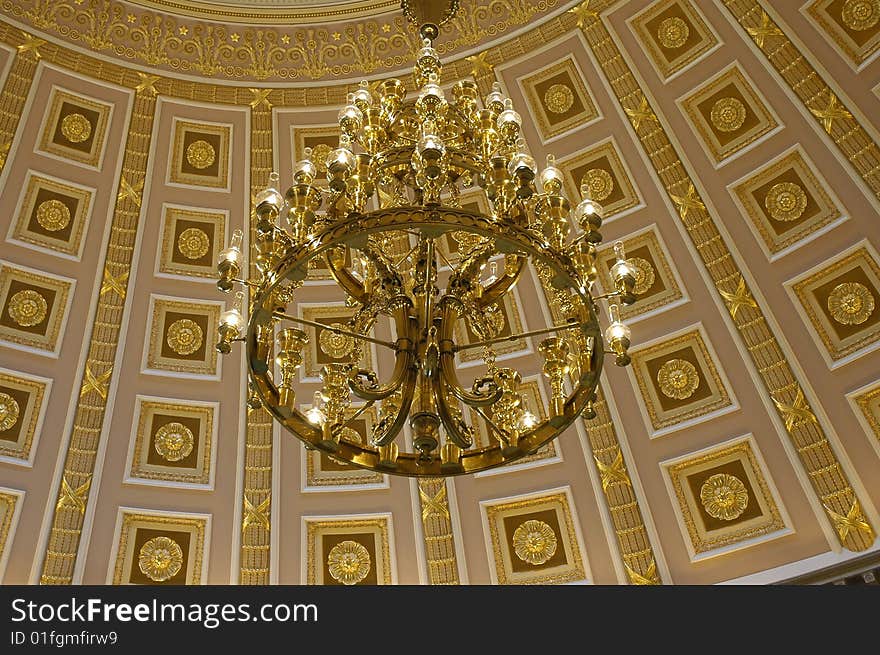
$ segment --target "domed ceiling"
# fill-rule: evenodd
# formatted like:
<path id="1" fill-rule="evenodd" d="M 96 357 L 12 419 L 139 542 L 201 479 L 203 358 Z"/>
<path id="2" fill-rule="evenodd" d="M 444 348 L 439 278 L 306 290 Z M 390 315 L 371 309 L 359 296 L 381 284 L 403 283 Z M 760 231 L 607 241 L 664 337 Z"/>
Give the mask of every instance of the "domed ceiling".
<path id="1" fill-rule="evenodd" d="M 880 496 L 880 259 L 877 240 L 880 199 L 880 4 L 875 0 L 713 0 L 466 1 L 436 42 L 445 62 L 443 84 L 472 77 L 485 95 L 498 80 L 524 118 L 525 139 L 537 161 L 554 153 L 572 197 L 583 181 L 606 209 L 605 244 L 622 239 L 638 269 L 639 301 L 625 311 L 633 333 L 632 366 L 604 371 L 596 419 L 576 422 L 560 439 L 517 463 L 472 476 L 420 481 L 353 468 L 304 447 L 260 410 L 247 410 L 244 355 L 216 356 L 216 320 L 228 300 L 214 286 L 216 257 L 236 228 L 249 229 L 251 200 L 275 169 L 285 181 L 304 149 L 336 145 L 336 111 L 360 79 L 408 78 L 419 38 L 395 2 L 4 0 L 0 28 L 0 237 L 0 574 L 4 583 L 168 584 L 233 583 L 345 584 L 494 583 L 702 584 L 785 580 L 876 554 Z M 345 322 L 350 310 L 324 270 L 314 269 L 290 310 L 319 323 Z M 546 290 L 532 271 L 501 310 L 511 332 L 545 324 Z M 522 371 L 530 409 L 544 412 L 548 390 L 534 340 L 521 337 L 497 353 Z M 296 396 L 307 407 L 322 364 L 338 358 L 341 344 L 315 337 L 307 352 Z M 375 417 L 367 411 L 354 426 L 364 436 Z M 389 362 L 369 351 L 381 374 Z M 474 372 L 479 363 L 461 360 L 460 370 Z M 604 249 L 602 276 L 614 257 Z"/>

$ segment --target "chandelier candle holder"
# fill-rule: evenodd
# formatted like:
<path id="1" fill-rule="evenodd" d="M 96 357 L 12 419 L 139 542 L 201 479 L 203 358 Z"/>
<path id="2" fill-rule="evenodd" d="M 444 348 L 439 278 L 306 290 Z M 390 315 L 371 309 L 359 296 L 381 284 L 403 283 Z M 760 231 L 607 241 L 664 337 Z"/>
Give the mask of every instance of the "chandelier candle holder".
<path id="1" fill-rule="evenodd" d="M 620 367 L 629 364 L 630 330 L 620 321 L 619 306 L 634 302 L 635 270 L 618 242 L 611 277 L 616 288 L 595 294 L 602 210 L 585 185 L 574 203 L 563 195 L 563 177 L 551 154 L 541 171 L 523 143 L 521 118 L 497 83 L 481 104 L 475 83 L 466 79 L 453 84 L 450 99 L 439 83 L 442 65 L 432 43 L 453 10 L 438 13 L 437 23 L 416 18 L 423 41 L 413 72 L 416 91 L 413 97 L 399 79 L 386 80 L 372 88 L 363 81 L 339 113 L 340 142 L 326 159 L 327 187 L 318 186 L 318 168 L 309 149 L 294 167 L 291 186 L 282 194 L 274 172 L 267 188 L 256 196 L 252 250 L 255 275 L 245 279 L 241 232 L 236 230 L 218 262 L 218 289 L 228 293 L 241 284 L 250 296 L 247 322 L 242 315 L 243 293 L 239 291 L 233 308 L 222 314 L 217 349 L 226 354 L 237 340 L 245 343 L 250 388 L 249 407 L 262 407 L 306 445 L 356 466 L 407 476 L 442 476 L 470 473 L 505 464 L 533 452 L 563 432 L 578 416 L 595 417 L 592 407 L 606 351 Z M 308 272 L 311 262 L 325 266 L 355 313 L 347 324 L 324 325 L 287 312 Z M 503 335 L 502 305 L 530 264 L 548 289 L 558 321 L 543 328 Z M 526 407 L 519 370 L 497 366 L 494 346 L 503 342 L 539 336 L 538 349 L 551 392 L 544 421 Z M 306 347 L 319 330 L 355 344 L 341 361 L 323 366 L 311 409 L 302 413 L 295 404 L 294 382 Z M 358 366 L 369 343 L 387 350 L 395 362 L 386 377 Z M 477 349 L 485 366 L 468 387 L 459 380 L 459 354 Z M 364 442 L 349 426 L 356 417 L 375 405 L 379 418 Z M 458 202 L 462 192 L 473 189 L 485 194 L 490 212 L 468 211 Z M 485 424 L 490 444 L 478 445 L 475 426 L 464 420 L 465 408 Z M 449 262 L 437 244 L 447 234 L 459 244 L 458 262 Z M 373 328 L 382 316 L 394 325 L 394 341 L 374 338 Z M 598 319 L 600 299 L 608 302 L 610 325 L 603 335 Z M 477 339 L 464 343 L 454 327 L 462 322 Z M 403 2 L 408 17 L 418 14 L 419 8 Z"/>

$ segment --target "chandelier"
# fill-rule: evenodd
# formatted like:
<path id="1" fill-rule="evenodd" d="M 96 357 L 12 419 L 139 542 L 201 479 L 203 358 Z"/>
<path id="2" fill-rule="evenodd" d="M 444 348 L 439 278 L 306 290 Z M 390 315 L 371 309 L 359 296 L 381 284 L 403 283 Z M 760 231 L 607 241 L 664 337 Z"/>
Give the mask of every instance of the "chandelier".
<path id="1" fill-rule="evenodd" d="M 475 82 L 458 80 L 448 93 L 440 86 L 441 62 L 432 44 L 442 24 L 454 14 L 457 2 L 402 2 L 404 12 L 419 25 L 423 44 L 413 70 L 414 94 L 397 78 L 372 86 L 363 81 L 339 113 L 340 142 L 325 160 L 327 185 L 319 185 L 319 170 L 308 148 L 294 167 L 291 186 L 282 194 L 276 173 L 254 202 L 254 275 L 245 279 L 241 230 L 234 233 L 230 245 L 220 253 L 218 288 L 229 293 L 239 283 L 249 291 L 248 321 L 242 315 L 245 291 L 236 292 L 233 307 L 221 315 L 217 350 L 225 355 L 236 340 L 245 342 L 251 408 L 262 407 L 306 445 L 351 465 L 407 476 L 443 476 L 475 472 L 508 463 L 533 452 L 556 437 L 579 416 L 593 419 L 597 385 L 606 352 L 622 367 L 629 363 L 630 330 L 620 320 L 619 305 L 634 303 L 635 272 L 618 241 L 615 245 L 616 261 L 609 272 L 616 288 L 595 294 L 602 210 L 584 185 L 574 203 L 563 194 L 563 176 L 550 154 L 542 171 L 524 146 L 521 117 L 497 84 L 481 103 Z M 312 263 L 326 267 L 354 313 L 347 325 L 326 325 L 291 314 L 288 310 Z M 504 320 L 500 308 L 530 264 L 544 284 L 555 316 L 552 326 L 501 336 Z M 551 392 L 543 421 L 523 402 L 521 372 L 497 364 L 494 347 L 501 342 L 536 337 Z M 321 367 L 321 388 L 308 412 L 297 407 L 295 387 L 305 348 L 318 329 L 355 344 L 347 358 Z M 389 351 L 395 363 L 384 379 L 377 371 L 358 367 L 367 343 Z M 484 365 L 469 385 L 460 381 L 459 353 L 477 349 Z M 374 404 L 379 416 L 366 442 L 348 425 Z M 462 208 L 460 195 L 471 188 L 484 195 L 488 213 Z M 373 328 L 382 316 L 394 324 L 393 341 L 374 338 Z M 437 244 L 446 235 L 458 243 L 458 262 L 449 262 Z M 607 301 L 610 324 L 603 334 L 599 324 L 600 300 Z M 475 421 L 483 421 L 490 444 L 477 443 Z M 463 338 L 457 324 L 464 323 L 477 340 Z"/>

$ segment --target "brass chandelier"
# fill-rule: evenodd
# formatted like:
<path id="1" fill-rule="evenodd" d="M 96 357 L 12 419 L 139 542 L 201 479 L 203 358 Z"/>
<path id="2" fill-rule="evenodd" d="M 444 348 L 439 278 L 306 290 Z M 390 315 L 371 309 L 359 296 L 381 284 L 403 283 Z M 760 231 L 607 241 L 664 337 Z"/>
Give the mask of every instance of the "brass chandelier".
<path id="1" fill-rule="evenodd" d="M 240 230 L 220 255 L 218 288 L 227 293 L 240 283 L 250 290 L 248 323 L 241 314 L 245 293 L 239 290 L 233 308 L 221 314 L 217 350 L 228 354 L 234 341 L 245 341 L 251 407 L 262 407 L 307 446 L 356 466 L 407 476 L 441 476 L 475 472 L 515 461 L 558 436 L 577 416 L 595 417 L 592 405 L 606 351 L 622 367 L 629 363 L 630 330 L 619 319 L 619 305 L 634 302 L 635 271 L 617 242 L 611 275 L 616 289 L 594 295 L 602 211 L 584 185 L 575 205 L 563 195 L 563 177 L 550 154 L 542 171 L 524 147 L 520 117 L 497 83 L 480 105 L 476 83 L 463 79 L 452 86 L 450 100 L 439 84 L 442 64 L 432 44 L 442 23 L 453 15 L 457 2 L 404 2 L 403 10 L 420 28 L 423 44 L 412 73 L 417 91 L 412 97 L 399 79 L 384 80 L 373 90 L 363 81 L 339 113 L 340 144 L 326 159 L 327 188 L 317 185 L 318 169 L 309 150 L 294 167 L 292 184 L 282 195 L 273 172 L 269 187 L 256 196 L 254 242 L 256 275 L 245 280 Z M 287 313 L 314 259 L 323 263 L 355 312 L 347 326 L 324 325 Z M 545 284 L 559 320 L 545 328 L 504 336 L 500 307 L 530 264 Z M 524 407 L 520 372 L 498 365 L 493 347 L 499 342 L 541 336 L 538 348 L 551 391 L 545 421 Z M 321 369 L 322 386 L 311 409 L 302 413 L 295 403 L 295 381 L 311 331 L 319 329 L 356 343 L 346 361 L 327 364 Z M 357 365 L 368 342 L 390 350 L 395 364 L 387 379 Z M 458 353 L 479 348 L 486 369 L 468 387 L 459 380 Z M 366 444 L 348 424 L 374 404 L 380 416 Z M 471 187 L 483 192 L 491 210 L 485 214 L 461 208 L 460 194 Z M 474 426 L 463 420 L 465 407 L 486 424 L 490 445 L 477 445 Z M 458 243 L 458 263 L 446 261 L 436 242 L 447 233 Z M 370 334 L 381 316 L 390 318 L 396 339 L 386 342 Z M 462 320 L 480 340 L 462 344 L 454 327 Z M 610 323 L 603 335 L 598 321 L 599 299 L 607 300 Z M 404 427 L 409 424 L 411 450 L 404 441 Z M 503 258 L 501 273 L 490 260 Z M 363 404 L 354 412 L 352 397 Z"/>

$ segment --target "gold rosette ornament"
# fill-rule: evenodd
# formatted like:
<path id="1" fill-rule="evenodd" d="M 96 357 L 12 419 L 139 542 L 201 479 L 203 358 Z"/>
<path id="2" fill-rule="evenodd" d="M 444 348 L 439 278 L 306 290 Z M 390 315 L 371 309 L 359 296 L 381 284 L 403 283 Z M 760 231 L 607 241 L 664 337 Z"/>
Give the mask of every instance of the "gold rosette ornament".
<path id="1" fill-rule="evenodd" d="M 321 331 L 319 338 L 319 346 L 322 352 L 330 357 L 337 359 L 343 358 L 347 356 L 354 350 L 355 346 L 354 338 L 350 336 L 325 329 Z M 344 329 L 343 325 L 339 323 L 334 323 L 329 327 L 340 329 Z"/>
<path id="2" fill-rule="evenodd" d="M 194 227 L 183 230 L 178 237 L 177 245 L 178 249 L 187 259 L 194 260 L 200 259 L 208 252 L 210 243 L 208 236 L 203 230 Z"/>
<path id="3" fill-rule="evenodd" d="M 843 325 L 858 325 L 864 323 L 873 313 L 875 306 L 875 300 L 869 289 L 863 284 L 856 282 L 845 282 L 836 286 L 829 295 L 827 302 L 829 312 L 835 321 Z"/>
<path id="4" fill-rule="evenodd" d="M 4 432 L 12 428 L 18 420 L 20 413 L 20 408 L 18 402 L 11 395 L 0 392 L 0 432 Z"/>
<path id="5" fill-rule="evenodd" d="M 841 17 L 845 25 L 850 29 L 857 31 L 865 31 L 874 27 L 880 20 L 880 0 L 846 0 L 841 11 Z"/>
<path id="6" fill-rule="evenodd" d="M 637 296 L 645 293 L 653 286 L 656 278 L 654 268 L 650 262 L 640 257 L 630 257 L 628 260 L 635 272 L 635 284 L 633 288 L 633 293 Z"/>
<path id="7" fill-rule="evenodd" d="M 690 30 L 687 23 L 681 17 L 671 17 L 663 20 L 658 27 L 657 37 L 662 47 L 666 49 L 676 49 L 685 45 L 690 34 Z"/>
<path id="8" fill-rule="evenodd" d="M 741 128 L 745 121 L 746 117 L 746 109 L 742 102 L 738 99 L 733 97 L 726 97 L 720 99 L 714 103 L 710 112 L 710 118 L 711 122 L 716 129 L 722 132 L 733 132 Z"/>
<path id="9" fill-rule="evenodd" d="M 89 139 L 92 131 L 92 126 L 88 119 L 81 114 L 77 113 L 73 113 L 66 116 L 62 119 L 61 126 L 62 135 L 71 143 L 81 143 Z"/>
<path id="10" fill-rule="evenodd" d="M 523 561 L 535 566 L 541 565 L 551 559 L 557 550 L 557 539 L 552 527 L 545 522 L 537 520 L 527 520 L 515 529 L 512 540 L 516 555 Z"/>
<path id="11" fill-rule="evenodd" d="M 583 176 L 581 180 L 581 185 L 587 185 L 589 188 L 590 198 L 597 202 L 601 202 L 607 199 L 613 193 L 614 187 L 614 181 L 611 175 L 606 170 L 598 168 L 594 168 L 587 171 Z"/>
<path id="12" fill-rule="evenodd" d="M 58 231 L 64 229 L 69 223 L 71 218 L 71 214 L 67 205 L 56 199 L 51 199 L 43 202 L 37 207 L 36 217 L 38 224 L 46 230 L 50 232 Z"/>
<path id="13" fill-rule="evenodd" d="M 669 398 L 680 400 L 684 400 L 692 396 L 699 386 L 700 377 L 696 367 L 692 363 L 682 359 L 671 359 L 664 363 L 660 368 L 657 374 L 657 380 L 660 386 L 660 391 Z"/>
<path id="14" fill-rule="evenodd" d="M 370 570 L 371 562 L 369 552 L 362 544 L 347 539 L 333 547 L 328 554 L 327 563 L 329 573 L 333 579 L 345 585 L 353 585 L 365 579 Z"/>
<path id="15" fill-rule="evenodd" d="M 700 490 L 700 500 L 705 510 L 710 516 L 722 520 L 731 521 L 740 516 L 748 506 L 749 494 L 744 484 L 735 476 L 728 474 L 714 474 L 705 481 Z"/>
<path id="16" fill-rule="evenodd" d="M 215 162 L 216 156 L 213 146 L 205 140 L 198 140 L 191 143 L 186 150 L 186 158 L 190 165 L 197 169 L 201 170 L 209 167 Z"/>
<path id="17" fill-rule="evenodd" d="M 163 536 L 148 540 L 140 549 L 138 563 L 141 572 L 155 582 L 163 582 L 169 580 L 179 573 L 183 563 L 183 553 L 181 548 L 173 539 Z"/>
<path id="18" fill-rule="evenodd" d="M 773 219 L 784 222 L 797 220 L 802 216 L 808 202 L 806 194 L 800 185 L 790 182 L 781 182 L 772 186 L 765 197 L 765 206 Z"/>
<path id="19" fill-rule="evenodd" d="M 550 86 L 545 93 L 544 98 L 545 107 L 552 113 L 559 114 L 563 114 L 571 108 L 574 102 L 574 95 L 570 87 L 565 84 L 557 83 Z"/>
<path id="20" fill-rule="evenodd" d="M 27 289 L 17 292 L 10 299 L 7 311 L 9 315 L 15 323 L 22 327 L 32 327 L 41 323 L 45 318 L 48 310 L 48 306 L 44 297 L 36 291 Z"/>
<path id="21" fill-rule="evenodd" d="M 166 340 L 169 347 L 178 355 L 185 356 L 195 353 L 201 346 L 203 342 L 203 332 L 200 326 L 190 319 L 179 319 L 170 325 L 168 329 Z"/>
<path id="22" fill-rule="evenodd" d="M 157 453 L 168 461 L 173 462 L 179 461 L 187 457 L 192 451 L 194 443 L 194 435 L 188 427 L 178 422 L 171 422 L 161 426 L 157 431 L 154 437 L 154 447 Z"/>

